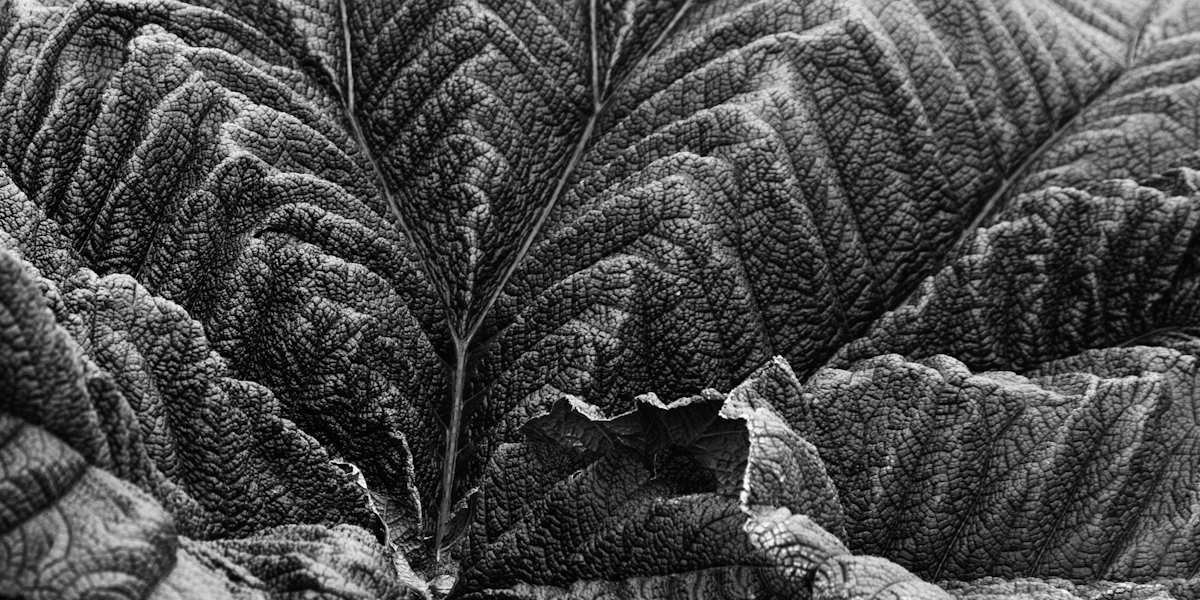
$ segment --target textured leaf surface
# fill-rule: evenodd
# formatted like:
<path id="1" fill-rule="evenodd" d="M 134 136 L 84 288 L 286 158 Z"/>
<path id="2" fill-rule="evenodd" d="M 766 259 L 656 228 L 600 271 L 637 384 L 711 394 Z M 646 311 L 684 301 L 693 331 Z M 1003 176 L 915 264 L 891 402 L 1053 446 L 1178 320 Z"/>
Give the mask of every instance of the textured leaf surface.
<path id="1" fill-rule="evenodd" d="M 173 2 L 100 2 L 75 3 L 69 10 L 37 12 L 10 31 L 10 37 L 31 36 L 32 55 L 8 61 L 12 72 L 0 94 L 0 113 L 8 114 L 5 156 L 16 184 L 61 227 L 70 245 L 97 273 L 128 273 L 154 293 L 177 302 L 203 322 L 214 348 L 228 358 L 235 375 L 272 386 L 283 402 L 284 414 L 379 479 L 391 480 L 401 490 L 416 486 L 414 467 L 432 481 L 433 456 L 413 465 L 405 434 L 418 435 L 421 447 L 433 445 L 437 426 L 426 398 L 438 393 L 442 371 L 412 312 L 428 309 L 427 288 L 389 222 L 366 162 L 338 121 L 337 101 L 301 70 L 293 49 L 227 14 Z M 38 30 L 44 20 L 55 24 L 50 31 Z"/>
<path id="2" fill-rule="evenodd" d="M 208 349 L 200 326 L 177 305 L 152 295 L 126 275 L 97 276 L 82 268 L 59 288 L 10 251 L 0 248 L 0 399 L 0 466 L 0 497 L 3 508 L 0 529 L 0 589 L 23 598 L 81 598 L 104 591 L 135 597 L 172 598 L 285 597 L 294 589 L 323 590 L 345 598 L 399 597 L 403 590 L 374 539 L 359 527 L 336 523 L 370 524 L 364 493 L 331 464 L 323 447 L 278 414 L 278 404 L 263 386 L 227 377 L 224 360 Z M 252 534 L 263 538 L 259 548 L 251 541 L 198 543 L 180 536 L 209 539 Z M 248 554 L 221 558 L 246 544 Z M 13 202 L 29 216 L 36 211 L 27 204 Z"/>
<path id="3" fill-rule="evenodd" d="M 1079 115 L 1056 143 L 1047 149 L 1030 167 L 1019 189 L 1028 192 L 1052 185 L 1067 187 L 1085 187 L 1105 179 L 1124 178 L 1139 180 L 1184 164 L 1195 165 L 1193 156 L 1197 149 L 1197 95 L 1200 91 L 1196 78 L 1200 64 L 1197 46 L 1200 41 L 1200 15 L 1189 2 L 1164 3 L 1158 12 L 1149 16 L 1136 47 L 1130 48 L 1131 67 L 1095 102 Z"/>
<path id="4" fill-rule="evenodd" d="M 1019 579 L 1009 580 L 994 578 L 984 578 L 973 582 L 956 582 L 944 584 L 953 596 L 967 600 L 1075 600 L 1099 598 L 1127 598 L 1131 600 L 1143 600 L 1193 597 L 1195 593 L 1195 580 L 1174 580 L 1143 584 L 1124 582 L 1104 582 L 1082 585 L 1056 578 L 1036 579 Z"/>
<path id="5" fill-rule="evenodd" d="M 854 596 L 940 596 L 905 567 L 963 596 L 1189 594 L 1197 567 L 1188 545 L 1163 536 L 1190 527 L 1189 361 L 1197 350 L 1196 231 L 1200 182 L 1194 96 L 1198 11 L 1193 1 L 775 0 L 259 0 L 59 0 L 0 5 L 0 297 L 7 312 L 0 344 L 1 409 L 16 424 L 94 483 L 47 496 L 85 523 L 78 506 L 124 506 L 129 530 L 89 549 L 153 540 L 132 564 L 136 581 L 216 576 L 231 593 L 385 595 L 423 589 L 399 549 L 436 593 L 531 596 Z M 177 588 L 132 586 L 133 597 Z"/>
<path id="6" fill-rule="evenodd" d="M 207 348 L 200 326 L 175 304 L 150 295 L 128 276 L 116 275 L 100 278 L 83 268 L 61 288 L 37 276 L 34 269 L 7 251 L 0 256 L 6 318 L 4 364 L 5 409 L 49 429 L 80 450 L 87 462 L 117 473 L 156 496 L 173 511 L 183 531 L 199 537 L 249 533 L 262 527 L 297 522 L 343 521 L 367 523 L 362 494 L 329 462 L 325 451 L 290 422 L 280 418 L 273 395 L 260 385 L 228 378 L 223 360 Z M 263 496 L 243 496 L 246 486 L 262 486 Z"/>
<path id="7" fill-rule="evenodd" d="M 867 335 L 845 346 L 830 363 L 838 367 L 881 354 L 896 353 L 915 358 L 947 353 L 976 369 L 1029 369 L 1045 361 L 1069 356 L 1085 348 L 1116 345 L 1159 328 L 1195 323 L 1197 309 L 1195 257 L 1200 196 L 1175 196 L 1123 179 L 1095 185 L 1091 192 L 1053 187 L 1023 196 L 1005 213 L 1004 222 L 978 231 L 965 242 L 954 261 L 923 283 L 912 302 L 882 317 Z M 1190 169 L 1174 174 L 1175 180 L 1194 176 Z"/>
<path id="8" fill-rule="evenodd" d="M 87 465 L 83 457 L 49 432 L 5 413 L 0 419 L 5 469 L 0 478 L 5 497 L 0 584 L 6 593 L 29 599 L 87 598 L 104 593 L 117 597 L 167 599 L 298 598 L 297 589 L 331 598 L 401 598 L 404 592 L 390 576 L 391 570 L 367 533 L 356 527 L 289 526 L 263 532 L 251 538 L 227 542 L 197 542 L 177 536 L 170 515 L 150 496 L 102 469 Z"/>
<path id="9" fill-rule="evenodd" d="M 318 525 L 280 527 L 237 541 L 197 542 L 178 536 L 170 515 L 151 496 L 104 470 L 88 465 L 84 457 L 45 429 L 5 413 L 0 416 L 0 454 L 5 460 L 0 485 L 5 500 L 0 541 L 0 589 L 19 598 L 56 600 L 93 597 L 97 594 L 158 600 L 294 598 L 306 593 L 322 593 L 329 598 L 402 598 L 405 592 L 390 576 L 389 566 L 365 530 L 344 525 L 331 529 Z"/>
<path id="10" fill-rule="evenodd" d="M 1165 349 L 1136 347 L 1098 350 L 1046 364 L 1026 377 L 1007 372 L 971 373 L 960 361 L 941 355 L 912 363 L 892 354 L 861 362 L 850 370 L 823 369 L 805 385 L 806 402 L 793 404 L 789 419 L 819 449 L 846 507 L 848 544 L 858 551 L 889 556 L 931 579 L 1038 576 L 1081 581 L 1143 581 L 1153 578 L 1191 578 L 1200 566 L 1200 553 L 1195 546 L 1197 454 L 1200 450 L 1195 404 L 1196 357 Z"/>
<path id="11" fill-rule="evenodd" d="M 799 384 L 785 362 L 777 358 L 727 395 L 714 391 L 664 404 L 654 394 L 640 397 L 635 410 L 608 420 L 587 414 L 594 409 L 571 397 L 560 400 L 549 415 L 531 421 L 525 431 L 534 442 L 503 445 L 492 459 L 477 500 L 479 507 L 468 534 L 468 568 L 460 589 L 465 598 L 503 593 L 525 598 L 594 596 L 699 598 L 720 597 L 841 597 L 882 593 L 937 598 L 945 594 L 887 560 L 852 556 L 838 538 L 842 528 L 842 508 L 814 447 L 795 434 L 770 406 L 798 399 Z"/>

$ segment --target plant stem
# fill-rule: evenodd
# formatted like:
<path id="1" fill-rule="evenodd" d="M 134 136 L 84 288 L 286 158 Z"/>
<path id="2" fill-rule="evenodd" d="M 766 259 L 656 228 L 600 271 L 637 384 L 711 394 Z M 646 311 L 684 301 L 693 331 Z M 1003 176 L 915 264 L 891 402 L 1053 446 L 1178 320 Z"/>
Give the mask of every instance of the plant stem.
<path id="1" fill-rule="evenodd" d="M 441 494 L 434 540 L 435 561 L 440 562 L 442 545 L 451 515 L 453 487 L 462 419 L 466 378 L 467 341 L 455 340 L 455 357 L 452 387 L 450 420 L 446 430 L 445 452 L 441 483 Z"/>

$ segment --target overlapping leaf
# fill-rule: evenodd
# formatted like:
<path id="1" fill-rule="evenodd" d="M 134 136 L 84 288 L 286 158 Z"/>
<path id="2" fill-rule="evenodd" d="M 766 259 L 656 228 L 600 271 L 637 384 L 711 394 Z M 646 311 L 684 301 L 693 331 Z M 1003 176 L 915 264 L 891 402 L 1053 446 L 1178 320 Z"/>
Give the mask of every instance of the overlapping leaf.
<path id="1" fill-rule="evenodd" d="M 13 2 L 3 8 L 0 154 L 13 180 L 0 195 L 1 239 L 48 277 L 30 297 L 44 294 L 67 335 L 49 338 L 28 356 L 72 357 L 72 336 L 94 363 L 85 380 L 118 382 L 89 391 L 53 427 L 30 415 L 61 405 L 22 387 L 23 417 L 49 429 L 97 465 L 154 492 L 183 527 L 244 536 L 267 524 L 310 521 L 307 511 L 331 495 L 212 512 L 238 489 L 236 473 L 214 473 L 179 463 L 165 443 L 139 443 L 230 407 L 281 424 L 270 398 L 279 398 L 279 412 L 361 471 L 415 522 L 441 492 L 445 506 L 482 481 L 484 489 L 519 475 L 530 445 L 503 445 L 568 393 L 589 409 L 585 438 L 617 440 L 589 450 L 573 496 L 545 498 L 512 529 L 514 537 L 557 531 L 544 540 L 561 569 L 521 558 L 522 547 L 491 541 L 456 552 L 466 559 L 462 591 L 507 590 L 525 594 L 687 593 L 698 580 L 730 594 L 747 581 L 742 570 L 716 569 L 712 579 L 668 576 L 697 558 L 683 553 L 659 572 L 598 560 L 586 570 L 564 541 L 578 539 L 529 515 L 597 509 L 584 491 L 622 480 L 631 498 L 616 503 L 630 517 L 622 548 L 651 538 L 647 509 L 713 483 L 657 473 L 710 473 L 718 481 L 737 469 L 694 449 L 647 466 L 632 458 L 663 455 L 662 439 L 621 433 L 647 426 L 611 418 L 646 391 L 670 398 L 731 388 L 774 355 L 784 355 L 803 381 L 835 354 L 833 366 L 875 371 L 881 406 L 899 406 L 892 380 L 912 364 L 865 358 L 898 351 L 913 359 L 949 352 L 973 368 L 1026 370 L 1090 347 L 1159 339 L 1195 324 L 1194 9 L 1186 2 L 992 2 L 984 0 L 203 2 L 86 0 L 60 7 Z M 1080 520 L 1062 526 L 1106 549 L 1085 551 L 1050 535 L 1032 564 L 1016 558 L 980 562 L 971 544 L 987 544 L 995 529 L 976 528 L 944 539 L 945 518 L 976 524 L 1010 513 L 910 499 L 928 531 L 882 544 L 888 556 L 929 575 L 1040 575 L 1058 569 L 1079 581 L 1103 576 L 1190 578 L 1183 554 L 1135 559 L 1082 522 L 1124 502 L 1157 507 L 1165 494 L 1116 494 L 1112 505 L 1062 509 Z M 1174 394 L 1010 389 L 1016 375 L 972 376 L 996 379 L 993 409 L 1078 404 L 1076 414 L 1179 409 Z M 703 535 L 749 540 L 810 530 L 782 512 L 753 533 L 719 524 L 747 523 L 743 506 L 711 497 L 667 520 Z M 1150 419 L 1137 454 L 1145 464 L 1182 472 L 1188 436 Z M 894 486 L 835 476 L 844 502 L 858 502 L 851 522 L 893 521 L 861 499 L 897 493 Z M 1061 432 L 1063 449 L 1099 433 L 1030 412 L 1025 430 Z M 225 461 L 264 472 L 292 455 L 298 430 L 261 449 L 262 462 Z M 274 545 L 272 532 L 218 552 L 255 564 Z M 198 398 L 185 406 L 92 407 L 97 398 Z M 163 483 L 217 492 L 193 506 L 161 493 Z M 848 431 L 817 434 L 790 399 L 779 406 L 800 430 L 836 443 Z M 823 577 L 873 575 L 871 564 L 816 572 L 817 587 L 845 585 Z M 1046 475 L 1046 490 L 1089 467 L 1065 461 Z M 948 431 L 913 429 L 912 436 L 951 436 L 964 413 L 946 416 Z M 114 438 L 112 424 L 145 419 L 142 432 Z M 914 302 L 880 318 L 932 271 Z M 713 550 L 731 565 L 748 556 L 738 545 Z M 93 317 L 106 330 L 129 332 L 112 340 L 83 329 Z M 509 582 L 495 565 L 537 566 Z M 671 406 L 659 424 L 678 424 L 679 414 L 704 406 Z M 892 448 L 886 431 L 862 439 L 866 448 Z M 444 524 L 446 516 L 427 514 L 405 530 Z M 845 371 L 820 371 L 814 382 L 840 381 Z M 161 357 L 145 348 L 178 348 L 186 355 Z M 933 454 L 910 453 L 915 473 Z M 848 534 L 852 549 L 879 543 Z M 595 533 L 623 526 L 615 519 L 594 526 Z M 237 398 L 263 398 L 259 413 Z M 318 530 L 289 529 L 292 542 Z M 320 588 L 322 581 L 298 581 L 296 588 Z"/>
<path id="2" fill-rule="evenodd" d="M 598 596 L 700 598 L 725 597 L 844 597 L 857 594 L 943 598 L 944 593 L 885 560 L 851 556 L 835 534 L 842 529 L 842 509 L 815 449 L 794 433 L 771 406 L 798 403 L 799 385 L 786 362 L 777 358 L 727 395 L 712 391 L 664 405 L 654 394 L 640 397 L 634 410 L 611 419 L 596 417 L 594 408 L 572 397 L 560 400 L 550 414 L 531 421 L 525 430 L 532 442 L 503 445 L 492 458 L 479 495 L 475 519 L 468 534 L 467 569 L 458 590 L 462 597 L 594 597 Z"/>
<path id="3" fill-rule="evenodd" d="M 1195 322 L 1199 306 L 1193 265 L 1200 214 L 1200 196 L 1174 196 L 1124 179 L 1096 185 L 1091 192 L 1056 188 L 1022 196 L 998 225 L 980 230 L 965 243 L 954 262 L 924 283 L 912 302 L 882 317 L 867 335 L 844 347 L 831 362 L 843 367 L 862 359 L 893 352 L 916 358 L 948 353 L 974 368 L 1026 370 L 1048 360 L 1068 356 L 1086 348 L 1116 345 L 1161 327 Z M 1176 181 L 1190 176 L 1190 170 L 1173 175 Z"/>
<path id="4" fill-rule="evenodd" d="M 913 363 L 892 354 L 859 363 L 852 370 L 823 369 L 805 385 L 806 401 L 790 406 L 789 421 L 820 450 L 846 509 L 848 544 L 857 551 L 885 555 L 926 577 L 969 580 L 985 577 L 1040 576 L 1080 581 L 1145 581 L 1152 578 L 1191 578 L 1200 566 L 1200 554 L 1195 545 L 1197 457 L 1200 445 L 1194 405 L 1197 359 L 1172 350 L 1137 347 L 1094 351 L 1046 365 L 1026 378 L 1009 372 L 970 373 L 959 361 L 940 355 Z"/>
<path id="5" fill-rule="evenodd" d="M 679 31 L 613 101 L 560 204 L 497 304 L 495 319 L 502 329 L 478 356 L 477 385 L 489 387 L 474 426 L 507 437 L 561 393 L 579 395 L 607 410 L 620 411 L 627 399 L 650 389 L 678 397 L 711 386 L 726 390 L 775 353 L 785 356 L 804 379 L 931 269 L 1011 168 L 1069 112 L 1099 90 L 1119 68 L 1121 41 L 1130 34 L 1109 16 L 1091 15 L 1089 25 L 1030 6 L 874 4 L 753 2 L 735 6 L 718 3 L 696 7 Z M 947 55 L 945 39 L 957 39 L 959 63 Z M 1057 65 L 1032 77 L 1028 64 Z M 1059 35 L 1074 26 L 1092 32 L 1087 36 Z M 1137 11 L 1130 7 L 1126 25 L 1132 26 Z"/>
<path id="6" fill-rule="evenodd" d="M 364 493 L 340 473 L 317 442 L 280 417 L 273 395 L 260 385 L 228 378 L 223 360 L 208 349 L 199 325 L 178 306 L 149 294 L 126 275 L 99 278 L 84 268 L 60 287 L 37 276 L 36 270 L 6 249 L 0 251 L 0 321 L 4 333 L 0 350 L 0 482 L 0 589 L 23 598 L 81 598 L 100 593 L 159 598 L 285 597 L 291 589 L 323 590 L 345 598 L 401 597 L 403 590 L 389 561 L 366 530 L 342 523 L 371 524 Z M 254 535 L 238 542 L 193 542 L 179 534 L 202 538 Z"/>
<path id="7" fill-rule="evenodd" d="M 92 597 L 97 594 L 154 599 L 259 599 L 296 597 L 294 590 L 322 593 L 334 599 L 403 598 L 407 593 L 393 577 L 390 566 L 369 533 L 352 526 L 289 525 L 260 532 L 251 538 L 233 541 L 199 542 L 178 536 L 171 516 L 151 496 L 104 470 L 87 464 L 86 459 L 50 432 L 4 412 L 0 417 L 0 455 L 5 460 L 0 485 L 5 501 L 0 527 L 0 590 L 30 600 L 57 600 Z"/>
<path id="8" fill-rule="evenodd" d="M 1185 327 L 1196 321 L 1196 172 L 1197 132 L 1189 128 L 1195 112 L 1187 99 L 1197 85 L 1194 77 L 1200 39 L 1192 31 L 1199 23 L 1187 14 L 1188 3 L 1172 3 L 1153 14 L 1146 25 L 1146 38 L 1129 50 L 1138 63 L 1063 131 L 1063 137 L 1044 149 L 1011 184 L 1011 189 L 1027 191 L 1009 201 L 1001 189 L 992 226 L 971 233 L 951 255 L 947 266 L 923 284 L 911 301 L 879 319 L 866 336 L 840 349 L 831 365 L 845 367 L 857 360 L 892 352 L 915 358 L 947 353 L 978 369 L 1029 369 L 1044 361 L 1065 357 L 1084 349 L 1127 343 L 1159 329 Z"/>
<path id="9" fill-rule="evenodd" d="M 101 273 L 130 273 L 152 292 L 179 303 L 203 322 L 214 347 L 228 358 L 236 375 L 271 386 L 282 401 L 285 416 L 404 495 L 415 489 L 418 474 L 430 483 L 436 476 L 436 455 L 411 456 L 408 435 L 419 449 L 433 445 L 438 427 L 429 398 L 440 392 L 442 369 L 419 324 L 431 320 L 427 287 L 392 226 L 365 159 L 339 124 L 337 99 L 304 72 L 295 47 L 279 45 L 265 33 L 219 12 L 173 2 L 85 2 L 61 12 L 34 12 L 9 31 L 10 41 L 33 45 L 33 56 L 12 57 L 4 90 L 6 156 L 17 185 L 60 226 L 85 263 Z M 39 28 L 40 19 L 55 23 L 48 32 Z"/>
<path id="10" fill-rule="evenodd" d="M 1196 45 L 1200 42 L 1200 16 L 1189 2 L 1165 3 L 1160 11 L 1149 18 L 1137 46 L 1130 49 L 1132 65 L 1107 91 L 1076 118 L 1068 129 L 1029 166 L 1027 176 L 1020 182 L 1019 191 L 1032 191 L 1052 185 L 1085 188 L 1104 179 L 1123 178 L 1139 180 L 1184 164 L 1196 165 L 1190 158 L 1197 150 L 1197 94 L 1200 90 L 1196 80 L 1200 63 Z"/>
<path id="11" fill-rule="evenodd" d="M 87 463 L 108 469 L 152 493 L 172 511 L 182 531 L 200 537 L 249 533 L 266 526 L 319 521 L 369 523 L 361 493 L 333 467 L 313 439 L 279 416 L 279 407 L 270 391 L 260 385 L 230 378 L 224 360 L 208 349 L 201 327 L 178 306 L 152 295 L 126 275 L 98 277 L 84 268 L 60 285 L 38 277 L 32 268 L 6 250 L 2 256 L 4 305 L 7 318 L 3 353 L 5 410 L 49 430 L 80 451 Z M 245 495 L 245 489 L 262 488 L 264 495 Z"/>
<path id="12" fill-rule="evenodd" d="M 1131 600 L 1148 600 L 1169 597 L 1187 598 L 1195 596 L 1195 580 L 1180 579 L 1141 584 L 1126 582 L 1103 582 L 1088 584 L 1077 584 L 1066 580 L 1051 578 L 1028 578 L 1014 579 L 985 578 L 970 582 L 952 582 L 944 584 L 953 596 L 966 600 L 1078 600 L 1111 597 L 1127 598 Z"/>
<path id="13" fill-rule="evenodd" d="M 799 429 L 823 449 L 820 430 L 834 431 L 826 458 L 859 535 L 853 549 L 882 553 L 926 576 L 970 579 L 985 575 L 1050 577 L 1048 583 L 953 585 L 966 597 L 994 595 L 1040 598 L 1065 593 L 1091 595 L 1080 583 L 1106 579 L 1155 582 L 1123 590 L 1132 596 L 1167 592 L 1189 597 L 1197 565 L 1188 525 L 1195 502 L 1187 498 L 1195 472 L 1193 362 L 1186 336 L 1171 344 L 1187 352 L 1139 347 L 1099 349 L 1056 362 L 1081 350 L 1171 338 L 1169 331 L 1195 324 L 1196 178 L 1187 166 L 1156 174 L 1152 169 L 1188 162 L 1196 137 L 1183 130 L 1172 136 L 1156 118 L 1187 120 L 1186 102 L 1161 104 L 1147 99 L 1187 96 L 1190 36 L 1134 49 L 1144 64 L 1120 79 L 1032 168 L 1016 189 L 1045 188 L 1018 196 L 990 227 L 974 232 L 939 273 L 925 282 L 912 301 L 880 319 L 867 336 L 843 348 L 832 362 L 839 368 L 820 372 L 810 381 L 816 414 L 789 416 L 814 423 L 812 430 Z M 1011 374 L 971 373 L 944 352 L 977 369 L 1028 369 L 1029 379 Z M 1101 181 L 1106 172 L 1142 180 Z M 895 351 L 919 364 L 893 356 L 856 361 Z M 1092 591 L 1117 593 L 1119 586 L 1104 584 Z M 1147 161 L 1117 161 L 1125 153 Z M 855 454 L 855 435 L 866 444 Z M 832 415 L 847 427 L 828 424 Z M 1083 189 L 1055 187 L 1065 182 Z"/>

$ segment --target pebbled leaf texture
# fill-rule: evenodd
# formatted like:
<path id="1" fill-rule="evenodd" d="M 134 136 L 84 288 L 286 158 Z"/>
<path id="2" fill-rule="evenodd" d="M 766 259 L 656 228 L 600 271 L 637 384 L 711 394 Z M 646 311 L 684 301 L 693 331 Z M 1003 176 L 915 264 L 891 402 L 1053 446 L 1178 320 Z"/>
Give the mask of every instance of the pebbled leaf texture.
<path id="1" fill-rule="evenodd" d="M 719 596 L 740 597 L 840 597 L 886 593 L 943 598 L 946 594 L 888 560 L 852 556 L 837 538 L 842 529 L 842 507 L 814 447 L 795 434 L 769 404 L 800 388 L 785 361 L 776 359 L 727 395 L 714 391 L 664 404 L 653 395 L 641 396 L 634 411 L 609 419 L 588 417 L 591 408 L 577 399 L 562 398 L 549 415 L 530 421 L 526 431 L 532 442 L 501 445 L 484 477 L 475 518 L 467 535 L 469 568 L 459 589 L 464 597 L 485 597 L 497 594 L 527 598 L 596 596 L 702 598 Z"/>
<path id="2" fill-rule="evenodd" d="M 1192 578 L 1200 563 L 1193 541 L 1196 504 L 1191 492 L 1198 448 L 1193 404 L 1195 357 L 1167 349 L 1138 347 L 1097 350 L 1045 364 L 1025 377 L 1008 372 L 971 373 L 961 362 L 941 354 L 915 363 L 890 354 L 859 363 L 851 370 L 823 369 L 805 385 L 807 403 L 794 403 L 799 431 L 820 449 L 845 505 L 850 546 L 889 556 L 934 579 L 1039 576 L 1081 581 L 1144 581 L 1156 577 Z"/>
<path id="3" fill-rule="evenodd" d="M 1196 594 L 1193 383 L 1197 345 L 1200 152 L 1195 105 L 1200 5 L 1193 0 L 308 0 L 16 0 L 0 3 L 0 459 L 0 595 L 51 597 L 646 597 L 1188 598 Z"/>
<path id="4" fill-rule="evenodd" d="M 319 582 L 337 597 L 401 597 L 398 582 L 369 574 L 389 572 L 369 533 L 349 523 L 367 523 L 362 495 L 332 465 L 321 447 L 278 414 L 271 393 L 257 385 L 221 377 L 222 360 L 204 349 L 198 326 L 176 305 L 150 296 L 126 276 L 99 278 L 85 268 L 61 291 L 10 251 L 1 250 L 0 261 L 4 347 L 0 397 L 7 398 L 0 417 L 0 490 L 3 500 L 3 535 L 0 539 L 0 588 L 24 598 L 81 598 L 104 592 L 122 597 L 185 598 L 284 597 L 295 581 Z M 219 538 L 251 534 L 276 541 L 250 557 L 223 558 L 226 544 L 236 548 L 244 541 L 199 543 L 185 538 Z M 296 561 L 305 551 L 313 558 Z"/>

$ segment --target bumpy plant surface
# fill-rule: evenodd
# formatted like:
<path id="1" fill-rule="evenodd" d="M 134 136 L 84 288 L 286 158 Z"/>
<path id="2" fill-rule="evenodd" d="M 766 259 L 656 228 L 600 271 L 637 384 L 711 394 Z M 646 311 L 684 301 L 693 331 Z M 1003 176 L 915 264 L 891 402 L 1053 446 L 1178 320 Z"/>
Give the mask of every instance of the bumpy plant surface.
<path id="1" fill-rule="evenodd" d="M 1200 2 L 1193 0 L 323 0 L 6 0 L 0 14 L 0 598 L 793 598 L 970 599 L 1195 598 L 1200 592 Z"/>

